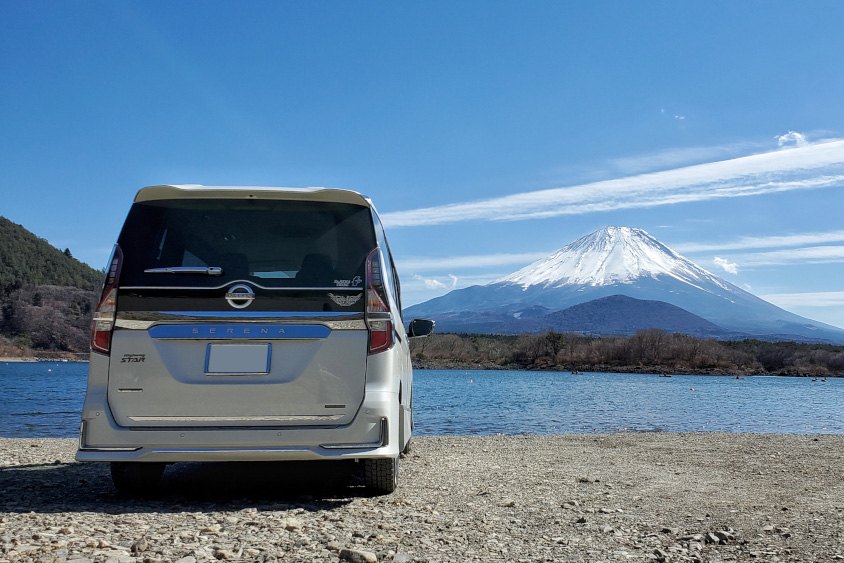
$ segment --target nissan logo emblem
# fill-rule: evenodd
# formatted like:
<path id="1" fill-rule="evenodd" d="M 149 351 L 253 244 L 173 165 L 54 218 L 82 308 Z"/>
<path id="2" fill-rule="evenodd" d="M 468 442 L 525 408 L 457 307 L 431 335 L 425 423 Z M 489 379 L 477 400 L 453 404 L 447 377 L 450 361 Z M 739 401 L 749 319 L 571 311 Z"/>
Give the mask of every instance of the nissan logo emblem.
<path id="1" fill-rule="evenodd" d="M 234 308 L 241 309 L 248 307 L 255 298 L 254 291 L 248 286 L 244 284 L 238 284 L 231 287 L 227 292 L 225 298 L 230 305 Z"/>

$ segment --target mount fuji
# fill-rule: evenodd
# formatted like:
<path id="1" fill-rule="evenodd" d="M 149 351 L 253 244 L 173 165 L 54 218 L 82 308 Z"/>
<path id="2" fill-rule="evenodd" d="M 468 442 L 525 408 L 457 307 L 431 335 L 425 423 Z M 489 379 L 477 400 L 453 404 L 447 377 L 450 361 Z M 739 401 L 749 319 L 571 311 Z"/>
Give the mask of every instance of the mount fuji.
<path id="1" fill-rule="evenodd" d="M 541 260 L 484 286 L 471 286 L 408 308 L 405 312 L 408 316 L 434 318 L 439 329 L 447 332 L 514 333 L 547 330 L 586 332 L 597 335 L 630 334 L 643 328 L 656 328 L 703 337 L 736 339 L 749 338 L 844 343 L 844 330 L 790 313 L 714 275 L 673 251 L 643 230 L 629 227 L 608 227 L 583 237 Z"/>

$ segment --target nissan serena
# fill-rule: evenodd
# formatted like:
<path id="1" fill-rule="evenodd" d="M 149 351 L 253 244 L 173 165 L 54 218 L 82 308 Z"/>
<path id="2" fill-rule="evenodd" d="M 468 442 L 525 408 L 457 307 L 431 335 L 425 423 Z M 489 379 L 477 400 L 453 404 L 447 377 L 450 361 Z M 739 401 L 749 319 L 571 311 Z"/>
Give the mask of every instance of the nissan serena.
<path id="1" fill-rule="evenodd" d="M 76 460 L 110 462 L 112 479 L 119 490 L 134 492 L 156 485 L 167 463 L 193 461 L 328 460 L 353 459 L 362 463 L 365 486 L 378 493 L 390 493 L 397 485 L 400 452 L 409 450 L 413 422 L 412 371 L 407 338 L 430 334 L 434 322 L 414 319 L 406 330 L 402 322 L 400 284 L 381 223 L 370 200 L 352 191 L 317 188 L 166 186 L 146 187 L 137 193 L 109 262 L 92 328 L 90 365 Z"/>

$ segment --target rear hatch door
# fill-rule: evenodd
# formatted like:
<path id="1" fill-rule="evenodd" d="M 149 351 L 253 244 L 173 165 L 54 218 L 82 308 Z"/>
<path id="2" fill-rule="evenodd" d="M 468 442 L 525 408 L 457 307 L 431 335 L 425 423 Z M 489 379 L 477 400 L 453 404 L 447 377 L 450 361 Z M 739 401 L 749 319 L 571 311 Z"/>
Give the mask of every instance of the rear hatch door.
<path id="1" fill-rule="evenodd" d="M 119 240 L 124 258 L 117 299 L 117 318 L 112 340 L 108 395 L 109 405 L 118 424 L 128 427 L 197 427 L 334 426 L 351 422 L 364 398 L 368 337 L 364 319 L 363 263 L 374 242 L 369 208 L 350 204 L 303 201 L 194 200 L 135 203 Z"/>

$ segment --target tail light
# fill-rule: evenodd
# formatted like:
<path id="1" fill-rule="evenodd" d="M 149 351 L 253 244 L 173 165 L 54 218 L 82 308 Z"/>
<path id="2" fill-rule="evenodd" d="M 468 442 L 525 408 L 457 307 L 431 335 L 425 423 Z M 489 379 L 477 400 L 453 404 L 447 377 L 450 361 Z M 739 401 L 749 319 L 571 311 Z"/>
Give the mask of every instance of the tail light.
<path id="1" fill-rule="evenodd" d="M 369 332 L 369 354 L 377 353 L 387 349 L 392 345 L 393 333 L 389 304 L 383 275 L 381 251 L 377 247 L 368 255 L 366 263 L 366 321 Z"/>
<path id="2" fill-rule="evenodd" d="M 104 280 L 102 294 L 98 305 L 93 315 L 91 345 L 92 350 L 106 355 L 110 353 L 111 337 L 115 322 L 117 287 L 123 260 L 123 256 L 120 247 L 115 245 Z"/>

